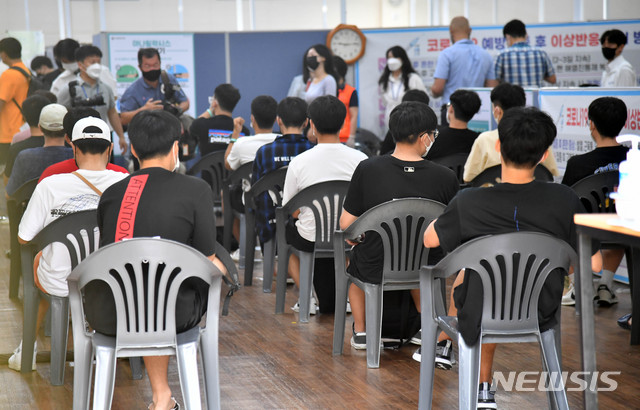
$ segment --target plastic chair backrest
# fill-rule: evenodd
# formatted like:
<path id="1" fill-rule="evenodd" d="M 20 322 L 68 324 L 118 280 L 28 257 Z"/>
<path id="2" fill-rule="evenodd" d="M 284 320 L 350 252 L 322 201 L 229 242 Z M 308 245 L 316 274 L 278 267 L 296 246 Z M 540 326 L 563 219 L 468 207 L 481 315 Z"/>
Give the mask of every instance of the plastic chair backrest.
<path id="1" fill-rule="evenodd" d="M 250 181 L 250 179 L 253 167 L 253 162 L 249 162 L 242 165 L 234 171 L 230 171 L 227 177 L 224 181 L 223 188 L 228 188 L 229 185 L 234 185 L 240 183 L 244 180 Z"/>
<path id="2" fill-rule="evenodd" d="M 221 199 L 221 193 L 223 185 L 223 181 L 228 177 L 229 172 L 224 165 L 224 151 L 216 151 L 203 157 L 187 171 L 187 175 L 197 176 L 198 175 L 210 185 L 215 203 L 220 203 Z"/>
<path id="3" fill-rule="evenodd" d="M 266 174 L 253 184 L 250 191 L 245 194 L 245 208 L 256 209 L 255 197 L 267 191 L 271 193 L 271 197 L 276 199 L 275 206 L 280 206 L 282 203 L 282 193 L 287 170 L 288 166 L 285 166 Z"/>
<path id="4" fill-rule="evenodd" d="M 492 335 L 526 334 L 538 332 L 538 300 L 543 285 L 549 273 L 556 269 L 569 270 L 570 265 L 577 266 L 577 257 L 575 252 L 566 242 L 546 234 L 533 232 L 518 232 L 482 237 L 468 242 L 459 247 L 444 258 L 431 270 L 433 277 L 445 277 L 449 274 L 465 268 L 467 275 L 471 269 L 481 277 L 484 295 L 482 323 L 482 333 Z"/>
<path id="5" fill-rule="evenodd" d="M 383 283 L 394 281 L 398 282 L 417 281 L 421 266 L 426 265 L 429 250 L 423 246 L 423 235 L 430 222 L 439 216 L 445 208 L 443 204 L 432 200 L 421 198 L 403 198 L 384 203 L 370 209 L 353 222 L 346 230 L 336 232 L 334 242 L 334 249 L 337 254 L 344 250 L 343 243 L 345 239 L 350 239 L 368 231 L 376 231 L 381 237 L 384 251 L 383 274 Z"/>
<path id="6" fill-rule="evenodd" d="M 307 207 L 311 209 L 313 213 L 316 226 L 316 230 L 315 250 L 333 250 L 333 235 L 335 230 L 339 228 L 339 220 L 343 204 L 350 182 L 351 181 L 344 181 L 333 180 L 312 185 L 304 189 L 295 195 L 291 200 L 281 207 L 276 210 L 276 218 L 280 212 L 285 218 L 302 207 Z"/>
<path id="7" fill-rule="evenodd" d="M 576 193 L 585 207 L 586 211 L 590 213 L 616 213 L 614 199 L 609 199 L 609 195 L 619 183 L 619 171 L 608 171 L 588 176 L 578 181 L 571 187 Z"/>
<path id="8" fill-rule="evenodd" d="M 471 187 L 485 187 L 494 185 L 501 182 L 501 165 L 495 165 L 497 166 L 490 167 L 486 169 L 467 184 Z M 548 182 L 553 181 L 553 176 L 549 170 L 542 164 L 538 164 L 535 169 L 534 174 L 535 179 L 539 181 Z"/>
<path id="9" fill-rule="evenodd" d="M 456 175 L 460 183 L 463 183 L 463 178 L 464 166 L 468 157 L 469 153 L 457 153 L 454 154 L 438 158 L 431 160 L 431 161 L 444 166 L 452 170 Z"/>
<path id="10" fill-rule="evenodd" d="M 10 199 L 14 201 L 18 204 L 24 203 L 24 207 L 25 207 L 32 195 L 36 187 L 38 182 L 38 177 L 33 179 L 29 180 L 21 185 L 14 193 L 10 198 Z"/>
<path id="11" fill-rule="evenodd" d="M 107 283 L 111 290 L 115 301 L 117 322 L 117 344 L 120 348 L 145 346 L 151 343 L 158 348 L 176 345 L 175 309 L 179 287 L 187 278 L 198 277 L 210 285 L 215 277 L 221 277 L 222 274 L 209 259 L 196 250 L 188 246 L 174 241 L 152 238 L 135 238 L 130 240 L 114 243 L 104 247 L 93 253 L 73 270 L 68 278 L 70 285 L 70 292 L 76 292 L 94 279 Z M 211 298 L 221 296 L 209 294 L 209 308 L 213 302 Z M 209 315 L 218 315 L 218 312 L 209 311 Z"/>

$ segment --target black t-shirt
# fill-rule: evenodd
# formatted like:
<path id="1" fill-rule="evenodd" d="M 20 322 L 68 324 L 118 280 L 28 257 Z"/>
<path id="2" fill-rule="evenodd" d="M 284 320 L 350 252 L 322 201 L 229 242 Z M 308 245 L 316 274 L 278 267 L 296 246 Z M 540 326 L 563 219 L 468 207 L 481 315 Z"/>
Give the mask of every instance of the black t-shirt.
<path id="1" fill-rule="evenodd" d="M 468 129 L 456 129 L 447 126 L 439 128 L 439 135 L 428 152 L 426 159 L 431 160 L 459 153 L 469 153 L 479 133 Z"/>
<path id="2" fill-rule="evenodd" d="M 197 138 L 199 148 L 202 156 L 203 156 L 215 151 L 226 150 L 234 128 L 232 117 L 224 115 L 218 115 L 208 118 L 198 118 L 194 120 L 189 130 L 191 136 Z M 244 125 L 240 136 L 249 136 L 250 132 Z"/>
<path id="3" fill-rule="evenodd" d="M 575 213 L 585 212 L 577 194 L 566 185 L 535 181 L 526 184 L 513 184 L 503 183 L 487 188 L 470 188 L 460 191 L 437 221 L 434 227 L 440 241 L 440 245 L 445 252 L 451 252 L 463 243 L 480 236 L 525 231 L 546 233 L 565 241 L 576 249 L 576 230 L 573 218 Z M 475 344 L 479 336 L 482 314 L 482 301 L 483 296 L 481 279 L 475 272 L 467 271 L 463 284 L 455 289 L 454 294 L 455 303 L 458 310 L 458 327 L 466 342 L 471 345 Z M 552 328 L 555 324 L 555 314 L 562 298 L 564 272 L 553 271 L 547 279 L 539 299 L 539 319 L 541 331 Z"/>
<path id="4" fill-rule="evenodd" d="M 11 174 L 16 158 L 20 152 L 26 149 L 40 147 L 44 146 L 44 136 L 32 136 L 28 138 L 10 145 L 9 151 L 4 172 L 4 173 L 7 178 L 11 176 Z"/>
<path id="5" fill-rule="evenodd" d="M 408 162 L 400 160 L 390 155 L 368 158 L 361 162 L 354 172 L 344 204 L 344 209 L 351 214 L 358 217 L 371 208 L 394 199 L 413 197 L 417 197 L 435 200 L 446 205 L 456 194 L 459 188 L 459 183 L 455 174 L 449 169 L 426 160 Z M 380 283 L 382 276 L 383 252 L 382 241 L 377 233 L 371 232 L 365 234 L 365 238 L 363 242 L 355 247 L 351 256 L 349 272 L 356 277 L 364 281 L 372 283 Z M 442 253 L 432 249 L 429 255 L 429 260 L 438 260 Z"/>
<path id="6" fill-rule="evenodd" d="M 114 184 L 103 193 L 98 208 L 98 224 L 101 234 L 100 245 L 104 246 L 126 238 L 139 237 L 158 237 L 183 243 L 196 249 L 206 256 L 214 255 L 215 251 L 215 238 L 212 194 L 209 185 L 200 179 L 171 172 L 161 168 L 145 168 Z M 107 285 L 101 282 L 93 282 L 85 286 L 85 301 L 92 301 L 85 308 L 88 321 L 96 330 L 106 334 L 113 334 L 115 330 L 115 309 L 112 296 Z M 198 278 L 186 280 L 180 288 L 178 303 L 183 308 L 176 308 L 176 324 L 180 332 L 196 325 L 206 308 L 208 287 Z M 136 209 L 135 215 L 130 211 Z"/>
<path id="7" fill-rule="evenodd" d="M 621 145 L 620 146 L 600 147 L 584 154 L 572 156 L 567 162 L 566 170 L 561 184 L 571 186 L 580 180 L 591 175 L 609 171 L 614 171 L 618 170 L 619 163 L 625 160 L 628 148 Z"/>

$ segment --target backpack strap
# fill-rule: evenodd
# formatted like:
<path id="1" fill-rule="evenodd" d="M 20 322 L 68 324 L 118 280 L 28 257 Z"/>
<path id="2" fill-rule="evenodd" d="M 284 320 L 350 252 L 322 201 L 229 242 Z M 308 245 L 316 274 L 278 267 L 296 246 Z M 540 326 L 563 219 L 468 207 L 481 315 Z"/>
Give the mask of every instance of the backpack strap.
<path id="1" fill-rule="evenodd" d="M 76 171 L 75 171 L 71 173 L 81 180 L 95 192 L 99 197 L 102 195 L 102 191 L 99 190 L 96 186 L 86 179 L 86 178 Z"/>
<path id="2" fill-rule="evenodd" d="M 165 96 L 166 100 L 171 100 L 174 96 L 175 91 L 174 90 L 170 81 L 168 74 L 165 70 L 161 70 L 161 75 L 163 86 L 163 92 Z"/>
<path id="3" fill-rule="evenodd" d="M 15 66 L 12 66 L 8 69 L 12 69 L 20 72 L 27 80 L 29 85 L 32 79 L 32 78 L 31 74 L 26 72 L 26 71 L 19 67 Z M 17 102 L 16 98 L 12 98 L 12 100 L 22 114 L 24 115 L 24 114 L 21 107 Z"/>

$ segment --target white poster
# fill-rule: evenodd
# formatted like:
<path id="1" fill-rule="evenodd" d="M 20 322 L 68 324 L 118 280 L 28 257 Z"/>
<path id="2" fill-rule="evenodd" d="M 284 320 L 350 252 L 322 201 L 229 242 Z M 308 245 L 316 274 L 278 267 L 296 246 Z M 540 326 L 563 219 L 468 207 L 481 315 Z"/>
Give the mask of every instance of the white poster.
<path id="1" fill-rule="evenodd" d="M 557 78 L 557 86 L 564 87 L 578 86 L 585 83 L 599 84 L 606 61 L 602 55 L 599 37 L 604 31 L 615 28 L 619 29 L 627 34 L 628 42 L 624 50 L 624 57 L 640 72 L 640 20 L 547 24 L 533 24 L 527 26 L 529 43 L 546 51 L 553 62 Z M 428 89 L 432 85 L 438 54 L 451 44 L 448 27 L 363 30 L 367 38 L 367 47 L 365 55 L 356 64 L 356 84 L 360 99 L 360 126 L 381 136 L 386 122 L 384 118 L 384 109 L 378 88 L 378 81 L 386 63 L 385 51 L 394 45 L 400 45 L 406 50 L 414 68 L 422 78 Z M 494 58 L 507 47 L 500 25 L 488 27 L 473 27 L 471 39 L 490 53 Z M 439 116 L 440 99 L 432 99 L 431 105 Z M 490 108 L 485 107 L 483 102 L 482 110 L 486 113 Z"/>
<path id="2" fill-rule="evenodd" d="M 187 113 L 195 118 L 195 82 L 193 34 L 108 34 L 110 68 L 116 79 L 117 83 L 116 93 L 119 98 L 132 82 L 136 81 L 142 75 L 138 66 L 137 53 L 140 48 L 157 48 L 161 57 L 162 69 L 173 75 L 177 80 L 190 102 L 190 107 Z"/>

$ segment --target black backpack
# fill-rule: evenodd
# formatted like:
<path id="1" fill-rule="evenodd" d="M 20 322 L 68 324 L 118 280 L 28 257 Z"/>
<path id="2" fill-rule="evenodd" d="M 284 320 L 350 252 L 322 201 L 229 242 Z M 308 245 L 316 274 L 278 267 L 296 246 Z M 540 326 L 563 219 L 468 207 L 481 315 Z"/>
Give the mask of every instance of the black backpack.
<path id="1" fill-rule="evenodd" d="M 48 90 L 48 87 L 43 83 L 41 79 L 34 77 L 29 73 L 21 68 L 16 66 L 12 66 L 9 68 L 18 71 L 27 79 L 29 85 L 28 88 L 27 97 L 31 96 L 38 90 Z M 20 110 L 22 111 L 21 107 L 13 97 L 13 101 Z"/>

